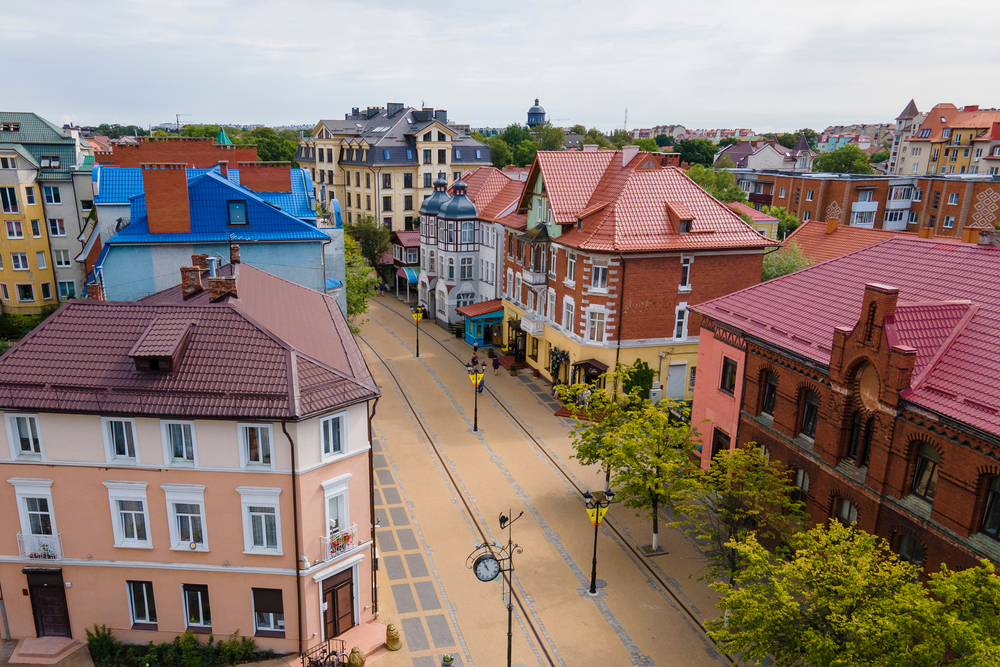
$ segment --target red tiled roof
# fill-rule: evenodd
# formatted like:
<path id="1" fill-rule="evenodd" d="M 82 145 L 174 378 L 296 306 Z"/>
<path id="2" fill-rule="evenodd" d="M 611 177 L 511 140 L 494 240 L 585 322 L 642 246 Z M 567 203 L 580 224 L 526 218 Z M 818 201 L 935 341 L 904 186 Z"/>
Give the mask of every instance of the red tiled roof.
<path id="1" fill-rule="evenodd" d="M 513 178 L 505 172 L 492 167 L 483 167 L 466 172 L 462 178 L 467 184 L 467 194 L 475 205 L 480 219 L 493 222 L 519 200 L 524 188 L 524 182 Z"/>
<path id="2" fill-rule="evenodd" d="M 238 295 L 210 304 L 206 290 L 184 301 L 179 285 L 136 302 L 70 301 L 0 358 L 0 409 L 162 416 L 271 419 L 298 419 L 375 397 L 379 393 L 335 300 L 243 264 L 219 270 L 222 275 L 236 275 Z M 162 353 L 167 347 L 158 343 L 147 349 L 144 334 L 160 329 L 167 334 L 170 322 L 192 323 L 187 345 L 171 373 L 139 373 L 129 352 Z"/>
<path id="3" fill-rule="evenodd" d="M 493 299 L 456 308 L 457 313 L 466 317 L 474 317 L 503 310 L 502 300 L 498 299 Z"/>
<path id="4" fill-rule="evenodd" d="M 887 323 L 887 340 L 917 348 L 919 371 L 914 373 L 910 388 L 902 394 L 909 401 L 1000 436 L 1000 347 L 996 343 L 996 333 L 1000 328 L 1000 248 L 957 242 L 928 241 L 899 234 L 878 244 L 693 307 L 697 312 L 825 365 L 830 359 L 834 328 L 856 325 L 860 312 L 866 283 L 882 283 L 899 289 L 898 304 L 894 321 Z"/>
<path id="5" fill-rule="evenodd" d="M 727 205 L 732 209 L 738 213 L 746 214 L 756 223 L 764 224 L 778 222 L 778 219 L 744 204 L 736 202 L 734 202 Z"/>
<path id="6" fill-rule="evenodd" d="M 527 228 L 527 214 L 511 213 L 507 215 L 496 219 L 495 222 L 499 222 L 509 228 L 517 230 L 522 230 Z"/>
<path id="7" fill-rule="evenodd" d="M 884 241 L 889 238 L 902 235 L 911 238 L 918 238 L 915 233 L 839 225 L 832 234 L 827 234 L 827 223 L 815 219 L 803 223 L 787 237 L 785 244 L 787 248 L 792 242 L 796 243 L 806 257 L 815 263 L 824 262 Z"/>
<path id="8" fill-rule="evenodd" d="M 420 233 L 417 229 L 412 231 L 398 231 L 393 233 L 393 235 L 398 242 L 402 247 L 419 247 L 420 243 Z"/>
<path id="9" fill-rule="evenodd" d="M 556 223 L 563 224 L 575 223 L 577 214 L 586 207 L 612 160 L 616 158 L 621 161 L 621 151 L 539 151 L 528 179 L 529 184 L 535 181 L 536 168 L 540 170 L 545 184 L 551 210 Z"/>

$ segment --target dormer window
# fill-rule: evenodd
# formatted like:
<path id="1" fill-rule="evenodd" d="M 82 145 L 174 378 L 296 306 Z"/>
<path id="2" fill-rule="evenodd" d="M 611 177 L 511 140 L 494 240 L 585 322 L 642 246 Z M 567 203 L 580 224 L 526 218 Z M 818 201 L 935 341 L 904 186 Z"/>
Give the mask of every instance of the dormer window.
<path id="1" fill-rule="evenodd" d="M 691 227 L 692 221 L 690 220 L 681 220 L 679 224 L 679 232 L 683 234 L 691 232 Z"/>
<path id="2" fill-rule="evenodd" d="M 229 225 L 243 225 L 247 224 L 246 200 L 232 200 L 228 202 L 228 207 Z"/>
<path id="3" fill-rule="evenodd" d="M 155 318 L 130 351 L 129 355 L 134 361 L 136 370 L 142 373 L 170 373 L 180 361 L 195 326 L 191 321 L 182 321 L 163 318 Z"/>

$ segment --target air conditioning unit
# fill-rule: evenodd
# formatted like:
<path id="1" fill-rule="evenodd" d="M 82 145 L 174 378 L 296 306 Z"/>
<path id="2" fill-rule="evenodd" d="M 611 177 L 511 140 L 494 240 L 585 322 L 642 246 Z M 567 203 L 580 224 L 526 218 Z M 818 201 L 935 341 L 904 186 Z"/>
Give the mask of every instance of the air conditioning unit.
<path id="1" fill-rule="evenodd" d="M 650 401 L 654 404 L 659 404 L 663 397 L 663 390 L 662 386 L 660 382 L 654 382 L 650 391 L 649 397 Z"/>

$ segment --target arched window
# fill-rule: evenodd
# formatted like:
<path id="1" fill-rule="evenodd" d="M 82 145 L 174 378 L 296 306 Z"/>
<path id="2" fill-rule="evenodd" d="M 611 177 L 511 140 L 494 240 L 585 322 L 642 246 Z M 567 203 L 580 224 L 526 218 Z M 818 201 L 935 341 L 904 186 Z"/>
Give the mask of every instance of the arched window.
<path id="1" fill-rule="evenodd" d="M 817 394 L 811 390 L 807 390 L 804 395 L 800 434 L 814 439 L 818 418 L 818 412 L 819 398 Z"/>
<path id="2" fill-rule="evenodd" d="M 864 440 L 861 466 L 867 466 L 870 464 L 871 448 L 876 423 L 874 417 L 870 417 L 867 421 Z"/>
<path id="3" fill-rule="evenodd" d="M 862 438 L 863 417 L 861 412 L 857 411 L 854 415 L 846 458 L 856 461 Z"/>
<path id="4" fill-rule="evenodd" d="M 987 496 L 983 520 L 981 525 L 980 532 L 994 539 L 1000 540 L 1000 477 L 991 478 L 987 487 Z"/>
<path id="5" fill-rule="evenodd" d="M 777 377 L 775 373 L 771 371 L 767 371 L 764 376 L 762 399 L 761 413 L 766 414 L 773 417 L 775 408 L 777 392 Z"/>
<path id="6" fill-rule="evenodd" d="M 924 547 L 918 540 L 908 535 L 901 535 L 899 539 L 897 552 L 901 560 L 908 562 L 914 565 L 921 566 L 924 556 Z"/>
<path id="7" fill-rule="evenodd" d="M 933 500 L 938 474 L 940 459 L 940 455 L 935 448 L 928 444 L 922 442 L 918 455 L 912 486 L 912 493 L 929 501 Z"/>
<path id="8" fill-rule="evenodd" d="M 850 525 L 857 522 L 858 511 L 855 505 L 849 500 L 845 498 L 838 498 L 835 504 L 834 513 L 834 518 L 846 525 Z"/>
<path id="9" fill-rule="evenodd" d="M 794 483 L 797 488 L 792 494 L 792 499 L 795 501 L 805 503 L 807 499 L 807 494 L 809 489 L 810 479 L 808 473 L 803 469 L 796 469 L 794 477 Z"/>

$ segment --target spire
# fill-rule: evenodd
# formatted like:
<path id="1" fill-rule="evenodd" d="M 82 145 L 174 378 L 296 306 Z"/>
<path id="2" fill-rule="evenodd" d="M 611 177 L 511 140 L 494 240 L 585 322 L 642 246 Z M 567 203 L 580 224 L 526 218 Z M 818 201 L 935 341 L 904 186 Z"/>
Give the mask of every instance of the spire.
<path id="1" fill-rule="evenodd" d="M 803 132 L 799 137 L 793 147 L 792 151 L 806 151 L 810 150 L 809 144 L 807 139 Z"/>
<path id="2" fill-rule="evenodd" d="M 915 102 L 912 98 L 909 103 L 901 113 L 895 120 L 910 120 L 916 117 L 919 113 Z"/>
<path id="3" fill-rule="evenodd" d="M 217 144 L 232 145 L 233 143 L 232 141 L 221 127 L 217 136 L 216 141 Z"/>

